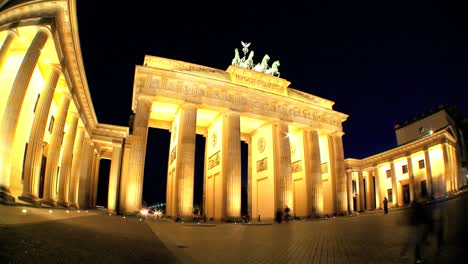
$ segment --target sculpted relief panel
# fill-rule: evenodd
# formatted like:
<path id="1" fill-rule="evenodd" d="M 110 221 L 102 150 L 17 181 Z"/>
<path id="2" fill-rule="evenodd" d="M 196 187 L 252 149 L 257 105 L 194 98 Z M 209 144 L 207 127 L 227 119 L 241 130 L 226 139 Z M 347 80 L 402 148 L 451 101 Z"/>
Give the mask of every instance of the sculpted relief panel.
<path id="1" fill-rule="evenodd" d="M 331 126 L 338 131 L 342 131 L 340 118 L 334 115 L 322 112 L 313 112 L 311 108 L 302 107 L 276 102 L 269 102 L 253 96 L 243 95 L 238 94 L 225 88 L 221 88 L 211 87 L 207 85 L 188 81 L 174 79 L 170 79 L 158 77 L 152 77 L 147 75 L 144 80 L 140 77 L 137 78 L 136 85 L 146 92 L 159 96 L 180 97 L 217 100 L 227 103 L 226 107 L 231 107 L 238 110 L 243 111 L 247 110 L 251 112 L 269 116 L 273 116 L 285 118 L 300 118 L 317 122 L 322 123 L 326 125 Z M 166 94 L 163 92 L 173 92 L 177 94 Z"/>

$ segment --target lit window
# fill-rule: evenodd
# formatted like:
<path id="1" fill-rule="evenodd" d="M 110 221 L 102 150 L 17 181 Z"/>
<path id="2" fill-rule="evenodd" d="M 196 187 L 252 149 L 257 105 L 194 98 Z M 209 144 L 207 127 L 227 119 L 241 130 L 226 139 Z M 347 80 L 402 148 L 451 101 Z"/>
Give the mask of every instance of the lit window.
<path id="1" fill-rule="evenodd" d="M 53 127 L 54 125 L 55 119 L 52 115 L 49 123 L 48 131 L 51 132 L 52 132 Z"/>
<path id="2" fill-rule="evenodd" d="M 390 170 L 386 170 L 386 174 L 387 178 L 391 178 L 391 170 L 389 169 Z"/>
<path id="3" fill-rule="evenodd" d="M 419 169 L 421 169 L 425 168 L 425 161 L 424 160 L 420 160 L 418 161 L 419 165 Z"/>
<path id="4" fill-rule="evenodd" d="M 408 173 L 408 166 L 407 165 L 403 165 L 402 168 L 402 173 L 404 174 Z"/>

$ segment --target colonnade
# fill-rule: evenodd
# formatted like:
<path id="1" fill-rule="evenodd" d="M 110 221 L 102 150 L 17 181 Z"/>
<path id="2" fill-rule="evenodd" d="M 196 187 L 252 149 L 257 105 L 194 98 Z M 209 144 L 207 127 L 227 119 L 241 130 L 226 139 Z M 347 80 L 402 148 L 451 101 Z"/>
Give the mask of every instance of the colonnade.
<path id="1" fill-rule="evenodd" d="M 95 169 L 99 162 L 99 154 L 94 152 L 96 148 L 84 124 L 72 95 L 71 88 L 64 85 L 65 81 L 60 82 L 64 77 L 64 64 L 47 63 L 56 59 L 44 57 L 43 50 L 47 42 L 53 42 L 52 32 L 48 26 L 37 26 L 35 34 L 23 54 L 19 54 L 24 41 L 17 29 L 8 29 L 0 49 L 0 78 L 4 80 L 8 78 L 14 78 L 10 88 L 7 82 L 3 82 L 1 89 L 8 94 L 2 106 L 3 112 L 0 118 L 0 184 L 0 199 L 7 203 L 14 203 L 17 198 L 36 205 L 41 205 L 89 208 L 93 203 L 89 197 L 95 197 L 97 174 Z M 7 60 L 14 51 L 14 56 L 22 58 L 15 76 L 7 76 L 6 67 L 14 67 L 11 60 Z M 32 82 L 33 76 L 41 76 L 43 85 L 39 87 L 41 82 Z M 29 26 L 29 30 L 35 26 Z"/>
<path id="2" fill-rule="evenodd" d="M 433 145 L 415 149 L 402 155 L 397 154 L 389 160 L 388 156 L 376 157 L 373 166 L 355 166 L 348 164 L 346 173 L 347 173 L 348 184 L 349 206 L 353 211 L 361 211 L 378 209 L 383 207 L 382 201 L 386 196 L 389 201 L 389 207 L 400 207 L 419 200 L 440 198 L 459 190 L 460 183 L 455 150 L 454 143 L 446 139 L 441 141 L 436 138 Z M 370 162 L 364 158 L 363 163 Z M 354 205 L 351 199 L 355 199 L 356 203 Z M 442 138 L 443 134 L 435 136 Z M 394 152 L 398 152 L 397 148 Z"/>
<path id="3" fill-rule="evenodd" d="M 294 190 L 291 149 L 289 134 L 290 124 L 283 121 L 269 123 L 270 130 L 262 128 L 250 135 L 243 135 L 240 130 L 241 114 L 235 111 L 229 110 L 219 113 L 203 134 L 206 140 L 205 155 L 203 208 L 207 218 L 224 219 L 241 217 L 241 139 L 249 143 L 248 172 L 249 176 L 248 199 L 248 212 L 254 217 L 261 209 L 263 218 L 272 218 L 276 209 L 288 206 L 294 211 L 296 204 L 306 208 L 296 216 L 306 217 L 337 213 L 342 215 L 348 211 L 347 185 L 344 164 L 342 138 L 340 133 L 326 135 L 331 152 L 324 154 L 328 156 L 331 186 L 325 190 L 322 186 L 321 158 L 319 140 L 319 129 L 299 129 L 304 145 L 297 146 L 305 156 L 300 159 L 304 166 L 302 183 L 305 194 L 299 198 L 294 194 Z M 170 127 L 171 139 L 169 150 L 166 193 L 166 216 L 186 218 L 192 217 L 193 207 L 195 155 L 195 141 L 197 130 L 197 111 L 201 106 L 190 103 L 182 103 L 178 108 Z M 125 150 L 121 183 L 120 209 L 127 214 L 138 213 L 141 208 L 141 204 L 147 136 L 152 102 L 157 99 L 147 95 L 137 95 L 133 134 L 128 140 L 128 146 Z M 268 188 L 272 188 L 267 196 L 262 196 L 257 189 L 257 182 L 261 180 L 261 170 L 257 156 L 259 149 L 258 145 L 259 136 L 267 138 L 266 144 L 271 146 L 271 151 L 263 152 L 271 163 L 266 171 L 272 183 Z M 333 200 L 331 207 L 324 211 L 324 191 L 329 192 Z M 109 186 L 109 193 L 114 193 L 115 183 L 112 179 Z M 109 202 L 109 208 L 113 210 L 114 202 Z M 261 131 L 267 131 L 271 134 L 263 135 Z"/>

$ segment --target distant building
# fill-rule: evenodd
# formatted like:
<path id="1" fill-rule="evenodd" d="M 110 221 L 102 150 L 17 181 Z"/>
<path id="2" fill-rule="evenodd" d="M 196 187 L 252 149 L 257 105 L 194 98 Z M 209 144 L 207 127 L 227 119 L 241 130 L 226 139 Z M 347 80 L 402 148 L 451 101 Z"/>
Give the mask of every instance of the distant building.
<path id="1" fill-rule="evenodd" d="M 398 146 L 394 148 L 360 160 L 354 159 L 346 159 L 345 162 L 347 171 L 350 208 L 354 211 L 381 208 L 384 197 L 388 198 L 391 205 L 395 207 L 402 206 L 420 198 L 427 199 L 432 196 L 436 198 L 458 191 L 461 186 L 466 185 L 465 175 L 466 171 L 467 151 L 465 142 L 466 138 L 464 131 L 465 123 L 456 109 L 441 106 L 410 121 L 395 125 L 395 132 Z"/>

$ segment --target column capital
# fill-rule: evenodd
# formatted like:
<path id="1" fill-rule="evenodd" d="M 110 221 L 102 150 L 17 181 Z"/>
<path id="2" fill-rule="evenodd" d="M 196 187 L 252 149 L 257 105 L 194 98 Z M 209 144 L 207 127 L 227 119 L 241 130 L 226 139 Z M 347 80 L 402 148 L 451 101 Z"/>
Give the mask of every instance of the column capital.
<path id="1" fill-rule="evenodd" d="M 122 146 L 122 140 L 118 140 L 114 139 L 112 141 L 112 146 L 114 147 L 121 148 Z"/>
<path id="2" fill-rule="evenodd" d="M 71 117 L 76 118 L 78 119 L 80 116 L 78 112 L 74 111 L 68 111 L 68 115 Z"/>
<path id="3" fill-rule="evenodd" d="M 198 109 L 198 105 L 191 103 L 184 103 L 180 105 L 180 108 L 186 110 L 194 109 Z"/>
<path id="4" fill-rule="evenodd" d="M 19 33 L 16 28 L 12 28 L 5 30 L 7 31 L 7 35 L 9 36 L 20 37 Z"/>
<path id="5" fill-rule="evenodd" d="M 42 25 L 38 27 L 38 31 L 42 31 L 48 34 L 48 37 L 53 37 L 52 34 L 52 30 L 50 26 L 46 25 Z"/>
<path id="6" fill-rule="evenodd" d="M 138 95 L 137 98 L 137 102 L 143 101 L 146 102 L 151 102 L 153 101 L 153 97 L 148 95 Z"/>

